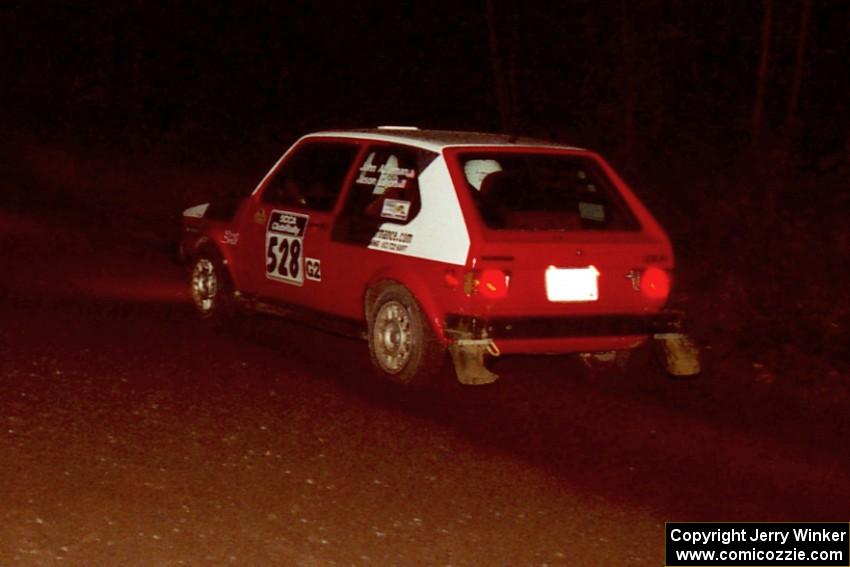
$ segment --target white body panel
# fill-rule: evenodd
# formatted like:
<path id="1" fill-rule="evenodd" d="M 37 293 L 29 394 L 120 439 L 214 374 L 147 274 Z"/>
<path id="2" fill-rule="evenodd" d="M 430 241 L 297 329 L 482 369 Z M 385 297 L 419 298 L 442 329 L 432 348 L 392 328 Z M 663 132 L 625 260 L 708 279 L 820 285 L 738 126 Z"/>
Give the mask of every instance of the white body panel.
<path id="1" fill-rule="evenodd" d="M 470 247 L 470 237 L 463 214 L 444 159 L 438 156 L 418 177 L 421 199 L 421 210 L 414 220 L 405 225 L 389 222 L 383 223 L 373 238 L 369 248 L 402 255 L 460 265 L 465 265 Z"/>

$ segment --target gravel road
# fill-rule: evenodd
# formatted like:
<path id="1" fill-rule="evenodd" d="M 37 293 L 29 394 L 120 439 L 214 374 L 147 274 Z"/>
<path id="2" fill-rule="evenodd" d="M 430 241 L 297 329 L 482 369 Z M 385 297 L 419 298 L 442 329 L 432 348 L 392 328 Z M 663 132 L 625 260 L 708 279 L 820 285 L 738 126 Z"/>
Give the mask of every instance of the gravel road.
<path id="1" fill-rule="evenodd" d="M 756 381 L 744 388 L 717 364 L 696 380 L 669 380 L 644 359 L 619 376 L 591 375 L 570 357 L 504 359 L 496 368 L 504 379 L 490 387 L 464 388 L 450 380 L 423 390 L 397 389 L 371 379 L 365 344 L 274 319 L 252 318 L 224 334 L 205 330 L 193 317 L 185 296 L 182 269 L 171 261 L 162 241 L 143 231 L 95 228 L 20 212 L 0 212 L 0 254 L 5 272 L 0 285 L 0 565 L 280 565 L 305 566 L 344 565 L 662 565 L 664 521 L 846 521 L 850 505 L 850 461 L 845 447 L 850 429 L 845 408 L 801 402 Z"/>

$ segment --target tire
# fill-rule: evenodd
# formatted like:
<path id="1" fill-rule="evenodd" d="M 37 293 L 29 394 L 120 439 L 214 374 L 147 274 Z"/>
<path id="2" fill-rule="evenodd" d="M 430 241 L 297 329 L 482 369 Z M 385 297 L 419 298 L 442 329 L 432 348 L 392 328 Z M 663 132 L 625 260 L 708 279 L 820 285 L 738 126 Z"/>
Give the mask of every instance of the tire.
<path id="1" fill-rule="evenodd" d="M 196 256 L 191 265 L 189 287 L 190 296 L 196 312 L 201 320 L 213 326 L 219 326 L 232 318 L 236 310 L 232 283 L 226 268 L 218 255 L 205 250 Z"/>
<path id="2" fill-rule="evenodd" d="M 445 359 L 445 348 L 438 342 L 431 329 L 420 306 L 409 290 L 397 283 L 386 283 L 372 289 L 367 296 L 368 343 L 371 361 L 378 375 L 383 378 L 401 384 L 422 384 L 431 380 L 440 370 Z"/>

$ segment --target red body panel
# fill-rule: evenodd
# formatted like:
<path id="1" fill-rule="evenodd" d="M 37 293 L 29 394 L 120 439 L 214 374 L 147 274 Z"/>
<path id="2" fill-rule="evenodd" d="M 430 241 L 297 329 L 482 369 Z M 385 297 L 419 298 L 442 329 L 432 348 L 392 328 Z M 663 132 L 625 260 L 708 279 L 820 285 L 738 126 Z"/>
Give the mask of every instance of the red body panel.
<path id="1" fill-rule="evenodd" d="M 481 318 L 565 317 L 608 315 L 648 315 L 661 311 L 667 298 L 650 299 L 636 284 L 635 274 L 653 265 L 670 272 L 673 267 L 672 246 L 661 228 L 622 180 L 599 156 L 582 150 L 481 146 L 488 151 L 565 153 L 591 157 L 607 175 L 642 227 L 637 231 L 549 231 L 531 232 L 490 230 L 484 225 L 465 186 L 464 174 L 457 157 L 460 151 L 475 151 L 475 147 L 447 148 L 442 151 L 469 233 L 468 262 L 463 266 L 378 250 L 333 239 L 335 221 L 350 188 L 355 168 L 348 175 L 345 186 L 333 210 L 320 212 L 265 203 L 260 196 L 265 182 L 241 204 L 230 222 L 199 218 L 185 218 L 181 251 L 190 256 L 202 245 L 215 245 L 229 267 L 236 289 L 246 295 L 293 304 L 347 319 L 365 321 L 364 300 L 368 289 L 384 279 L 400 282 L 414 294 L 438 338 L 445 344 L 453 339 L 445 327 L 447 314 Z M 299 253 L 309 260 L 319 260 L 321 269 L 320 279 L 307 279 L 297 283 L 269 278 L 266 268 L 269 261 L 269 231 L 275 211 L 296 213 L 307 218 Z M 495 341 L 504 353 L 521 353 L 595 351 L 635 347 L 646 335 L 614 335 L 582 337 L 513 337 Z M 558 268 L 586 268 L 593 265 L 598 271 L 598 300 L 582 302 L 552 302 L 546 296 L 545 272 L 551 266 Z M 491 300 L 465 287 L 477 271 L 495 267 L 508 275 L 507 296 Z M 361 144 L 360 157 L 367 142 L 351 139 Z"/>
<path id="2" fill-rule="evenodd" d="M 495 341 L 501 354 L 560 354 L 578 352 L 597 352 L 635 348 L 647 340 L 647 335 L 625 336 L 590 337 L 584 338 L 547 338 L 525 339 L 503 339 Z"/>

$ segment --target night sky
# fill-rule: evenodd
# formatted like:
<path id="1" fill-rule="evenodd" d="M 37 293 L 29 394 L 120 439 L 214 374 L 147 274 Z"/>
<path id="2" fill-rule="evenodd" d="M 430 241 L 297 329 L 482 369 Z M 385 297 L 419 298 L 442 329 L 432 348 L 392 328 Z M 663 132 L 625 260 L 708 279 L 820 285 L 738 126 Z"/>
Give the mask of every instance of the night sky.
<path id="1" fill-rule="evenodd" d="M 383 2 L 164 2 L 137 0 L 128 2 L 6 2 L 0 12 L 4 46 L 1 57 L 5 87 L 1 90 L 4 126 L 52 136 L 65 133 L 95 143 L 156 145 L 171 139 L 183 144 L 213 147 L 290 139 L 300 133 L 324 128 L 402 124 L 455 129 L 506 130 L 558 138 L 618 155 L 627 137 L 637 159 L 676 147 L 705 145 L 736 153 L 751 140 L 765 1 L 661 1 L 493 2 L 493 17 L 488 21 L 486 1 L 406 4 Z M 840 0 L 813 0 L 804 53 L 798 115 L 791 133 L 795 151 L 810 158 L 844 150 L 850 125 L 850 3 Z M 787 120 L 804 1 L 773 2 L 764 103 L 766 131 L 777 133 Z M 500 117 L 496 63 L 504 84 L 507 115 Z M 496 58 L 488 34 L 488 22 L 493 25 Z M 625 133 L 630 112 L 633 133 Z"/>

